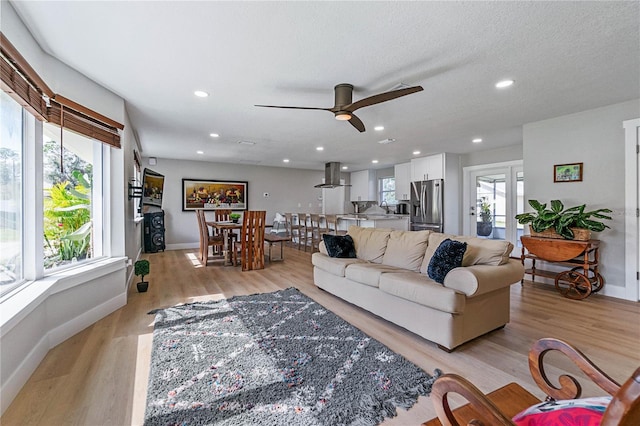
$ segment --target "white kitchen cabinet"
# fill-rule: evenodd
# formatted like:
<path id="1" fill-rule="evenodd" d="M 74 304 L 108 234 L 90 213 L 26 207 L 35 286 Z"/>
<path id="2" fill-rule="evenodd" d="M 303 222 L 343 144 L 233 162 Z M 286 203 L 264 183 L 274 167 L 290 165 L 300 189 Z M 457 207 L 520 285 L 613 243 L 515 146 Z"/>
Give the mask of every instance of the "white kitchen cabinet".
<path id="1" fill-rule="evenodd" d="M 411 181 L 420 181 L 438 179 L 444 179 L 444 168 L 445 154 L 437 154 L 435 155 L 417 158 L 411 160 Z"/>
<path id="2" fill-rule="evenodd" d="M 398 164 L 394 166 L 395 187 L 395 196 L 396 200 L 401 201 L 406 201 L 410 200 L 410 196 L 411 172 L 411 162 L 406 163 Z"/>
<path id="3" fill-rule="evenodd" d="M 377 201 L 377 186 L 375 170 L 363 170 L 365 171 L 353 172 L 351 174 L 351 190 L 350 201 Z"/>

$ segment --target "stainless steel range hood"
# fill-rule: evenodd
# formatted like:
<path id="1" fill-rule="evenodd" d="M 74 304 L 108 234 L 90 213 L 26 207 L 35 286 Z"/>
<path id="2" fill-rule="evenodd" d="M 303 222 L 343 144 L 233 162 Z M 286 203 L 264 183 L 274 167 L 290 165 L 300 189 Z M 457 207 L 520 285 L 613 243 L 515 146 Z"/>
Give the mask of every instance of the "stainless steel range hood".
<path id="1" fill-rule="evenodd" d="M 325 164 L 325 182 L 314 186 L 316 188 L 333 188 L 343 186 L 351 186 L 349 185 L 345 185 L 340 183 L 341 168 L 341 164 L 338 162 L 329 162 Z"/>

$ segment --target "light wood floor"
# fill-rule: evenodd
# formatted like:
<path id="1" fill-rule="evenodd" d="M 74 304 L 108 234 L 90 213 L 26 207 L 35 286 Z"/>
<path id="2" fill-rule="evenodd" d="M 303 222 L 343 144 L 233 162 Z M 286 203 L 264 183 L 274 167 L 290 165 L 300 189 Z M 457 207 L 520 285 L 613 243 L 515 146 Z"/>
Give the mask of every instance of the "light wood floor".
<path id="1" fill-rule="evenodd" d="M 538 338 L 551 336 L 566 340 L 578 347 L 612 377 L 622 383 L 640 364 L 640 304 L 594 295 L 583 301 L 566 300 L 549 287 L 537 284 L 513 285 L 511 295 L 511 321 L 505 328 L 470 342 L 449 353 L 439 350 L 436 345 L 324 292 L 313 285 L 310 254 L 285 248 L 285 262 L 274 262 L 261 271 L 241 272 L 240 268 L 218 266 L 218 262 L 205 268 L 197 261 L 195 249 L 145 255 L 151 262 L 150 286 L 148 293 L 137 293 L 133 284 L 127 305 L 51 350 L 1 419 L 1 425 L 138 425 L 143 423 L 151 347 L 153 316 L 147 314 L 151 309 L 198 300 L 217 299 L 234 295 L 273 291 L 293 286 L 430 373 L 436 368 L 464 375 L 486 393 L 515 380 L 538 397 L 543 397 L 529 376 L 527 360 L 528 347 Z M 388 420 L 384 425 L 413 425 L 432 418 L 435 413 L 428 397 L 422 397 L 410 411 L 399 410 L 398 417 Z M 569 369 L 576 372 L 565 359 L 549 356 L 551 363 L 550 374 Z M 584 382 L 584 395 L 600 394 L 595 387 Z"/>

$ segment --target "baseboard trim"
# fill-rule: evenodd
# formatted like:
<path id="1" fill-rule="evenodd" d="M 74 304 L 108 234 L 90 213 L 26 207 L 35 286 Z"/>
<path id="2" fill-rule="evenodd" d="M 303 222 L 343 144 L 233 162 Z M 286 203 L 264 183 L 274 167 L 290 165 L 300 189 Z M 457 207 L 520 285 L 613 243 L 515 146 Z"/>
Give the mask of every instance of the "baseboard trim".
<path id="1" fill-rule="evenodd" d="M 25 357 L 13 374 L 5 380 L 3 385 L 0 390 L 0 413 L 4 413 L 24 385 L 42 361 L 50 349 L 93 324 L 126 304 L 126 290 L 111 299 L 99 305 L 61 325 L 50 330 L 42 336 L 38 342 L 34 347 Z"/>
<path id="2" fill-rule="evenodd" d="M 51 330 L 47 333 L 49 344 L 49 349 L 52 348 L 81 331 L 120 308 L 126 305 L 126 293 L 124 292 L 91 309 Z"/>
<path id="3" fill-rule="evenodd" d="M 200 246 L 198 242 L 194 242 L 192 243 L 188 243 L 168 244 L 166 246 L 166 250 L 175 250 L 192 249 L 196 249 Z"/>
<path id="4" fill-rule="evenodd" d="M 48 335 L 44 335 L 24 359 L 10 377 L 5 380 L 5 383 L 0 390 L 2 397 L 0 400 L 0 413 L 4 413 L 27 381 L 34 372 L 49 351 L 48 342 L 49 342 Z"/>

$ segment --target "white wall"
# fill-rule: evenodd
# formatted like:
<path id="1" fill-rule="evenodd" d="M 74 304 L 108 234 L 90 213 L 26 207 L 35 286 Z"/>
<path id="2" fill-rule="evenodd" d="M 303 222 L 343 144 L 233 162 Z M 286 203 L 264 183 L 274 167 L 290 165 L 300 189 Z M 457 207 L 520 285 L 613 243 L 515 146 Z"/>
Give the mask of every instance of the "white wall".
<path id="1" fill-rule="evenodd" d="M 479 165 L 498 163 L 523 159 L 523 146 L 521 140 L 519 143 L 515 145 L 502 148 L 480 151 L 463 154 L 460 155 L 461 167 L 465 167 Z"/>
<path id="2" fill-rule="evenodd" d="M 289 168 L 231 164 L 158 158 L 156 166 L 148 166 L 148 158 L 143 158 L 143 166 L 164 175 L 163 208 L 165 212 L 165 225 L 166 231 L 165 240 L 168 249 L 192 248 L 198 246 L 199 237 L 196 218 L 193 211 L 182 211 L 182 178 L 193 179 L 239 181 L 248 181 L 248 209 L 253 210 L 267 210 L 267 224 L 272 222 L 276 212 L 294 212 L 321 213 L 322 206 L 321 196 L 322 190 L 313 186 L 319 184 L 324 176 L 324 171 L 315 171 Z M 264 197 L 263 193 L 269 193 L 270 197 Z"/>
<path id="3" fill-rule="evenodd" d="M 529 124 L 523 126 L 523 151 L 526 200 L 533 199 L 544 202 L 559 198 L 567 207 L 587 203 L 587 209 L 609 208 L 614 211 L 612 221 L 604 221 L 610 228 L 594 236 L 601 240 L 601 272 L 605 279 L 604 294 L 624 298 L 625 236 L 624 151 L 624 132 L 622 126 L 624 120 L 640 117 L 640 100 L 626 102 Z M 553 183 L 553 164 L 562 164 L 584 162 L 583 182 L 565 183 Z"/>
<path id="4" fill-rule="evenodd" d="M 134 222 L 134 215 L 139 206 L 140 198 L 129 199 L 128 194 L 128 184 L 134 176 L 134 157 L 133 153 L 134 149 L 141 153 L 139 142 L 136 138 L 129 120 L 128 114 L 125 114 L 124 129 L 121 142 L 122 146 L 123 162 L 124 166 L 122 187 L 118 187 L 118 191 L 122 191 L 120 194 L 124 202 L 124 216 L 125 220 L 123 221 L 124 255 L 132 260 L 132 265 L 128 266 L 127 273 L 127 284 L 133 282 L 133 263 L 139 258 L 142 248 L 142 221 Z"/>

